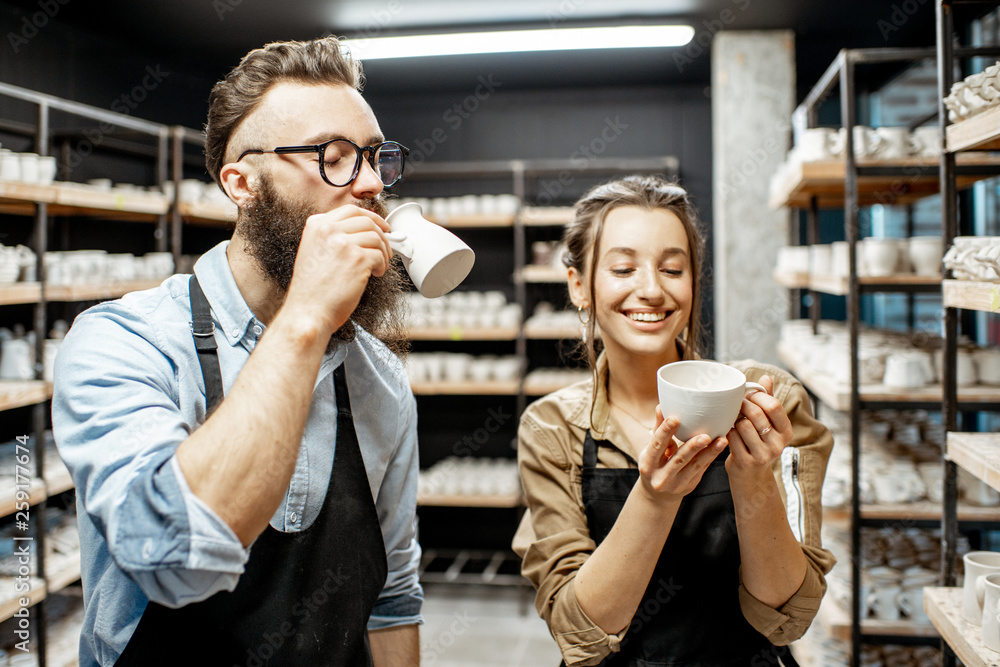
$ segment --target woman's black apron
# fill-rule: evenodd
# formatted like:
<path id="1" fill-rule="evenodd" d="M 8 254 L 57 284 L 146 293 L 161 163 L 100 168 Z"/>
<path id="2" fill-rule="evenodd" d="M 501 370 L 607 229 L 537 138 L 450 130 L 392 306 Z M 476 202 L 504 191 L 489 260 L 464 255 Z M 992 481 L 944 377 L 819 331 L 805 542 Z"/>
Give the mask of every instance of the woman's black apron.
<path id="1" fill-rule="evenodd" d="M 172 609 L 150 602 L 115 667 L 350 667 L 372 665 L 366 625 L 387 577 L 387 563 L 380 526 L 352 419 L 348 390 L 342 365 L 333 372 L 338 412 L 334 463 L 324 504 L 313 524 L 303 531 L 286 533 L 268 526 L 252 545 L 250 557 L 234 591 L 218 593 L 204 601 Z M 195 337 L 203 368 L 210 411 L 223 396 L 209 306 L 193 275 L 191 285 Z"/>
<path id="2" fill-rule="evenodd" d="M 724 459 L 721 455 L 713 461 L 694 490 L 683 499 L 647 589 L 617 653 L 610 654 L 600 665 L 607 667 L 683 666 L 688 667 L 764 667 L 778 664 L 777 654 L 786 655 L 786 649 L 774 647 L 744 619 L 738 599 L 740 558 L 734 506 Z M 588 429 L 583 451 L 582 494 L 591 536 L 598 545 L 607 537 L 639 476 L 637 468 L 619 469 L 597 468 L 597 447 L 611 445 L 605 441 L 595 442 Z"/>

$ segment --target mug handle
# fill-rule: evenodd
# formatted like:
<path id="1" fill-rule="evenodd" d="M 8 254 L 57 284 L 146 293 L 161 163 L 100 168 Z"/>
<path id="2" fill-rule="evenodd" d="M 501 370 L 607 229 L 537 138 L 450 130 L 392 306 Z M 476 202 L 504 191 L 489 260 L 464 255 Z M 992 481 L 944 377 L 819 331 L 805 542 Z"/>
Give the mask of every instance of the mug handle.
<path id="1" fill-rule="evenodd" d="M 981 575 L 976 577 L 975 591 L 977 602 L 980 608 L 984 607 L 985 589 L 985 575 Z"/>
<path id="2" fill-rule="evenodd" d="M 390 232 L 385 235 L 393 251 L 401 255 L 409 260 L 413 258 L 413 250 L 412 243 L 404 232 Z"/>
<path id="3" fill-rule="evenodd" d="M 753 393 L 758 392 L 762 392 L 767 393 L 765 388 L 761 385 L 757 383 L 749 381 L 745 383 L 745 396 L 748 396 Z"/>

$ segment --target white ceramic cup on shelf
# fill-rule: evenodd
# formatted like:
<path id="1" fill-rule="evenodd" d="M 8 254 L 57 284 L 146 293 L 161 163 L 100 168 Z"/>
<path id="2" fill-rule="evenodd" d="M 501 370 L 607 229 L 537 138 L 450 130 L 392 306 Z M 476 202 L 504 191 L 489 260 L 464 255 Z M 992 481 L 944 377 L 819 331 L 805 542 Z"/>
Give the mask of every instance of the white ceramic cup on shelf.
<path id="1" fill-rule="evenodd" d="M 796 153 L 802 161 L 814 161 L 828 159 L 833 156 L 833 146 L 835 138 L 835 132 L 832 128 L 818 127 L 806 129 L 799 137 L 799 141 L 796 147 Z"/>
<path id="2" fill-rule="evenodd" d="M 663 366 L 657 372 L 658 396 L 663 416 L 676 416 L 679 421 L 676 437 L 683 442 L 699 434 L 708 434 L 713 440 L 726 434 L 733 426 L 739 414 L 743 398 L 756 391 L 766 391 L 760 384 L 748 381 L 743 373 L 737 369 L 722 363 L 704 360 L 677 361 Z"/>
<path id="3" fill-rule="evenodd" d="M 449 231 L 425 219 L 418 204 L 410 203 L 397 207 L 386 219 L 392 231 L 387 236 L 394 252 L 401 255 L 404 267 L 418 291 L 425 297 L 435 298 L 449 293 L 467 277 L 475 261 L 475 254 L 467 244 Z"/>
<path id="4" fill-rule="evenodd" d="M 861 252 L 866 270 L 865 275 L 876 277 L 883 277 L 892 275 L 898 271 L 900 256 L 900 240 L 895 238 L 873 237 L 866 237 L 861 242 Z"/>
<path id="5" fill-rule="evenodd" d="M 911 134 L 911 150 L 912 154 L 922 157 L 939 157 L 941 152 L 941 137 L 939 128 L 935 126 L 921 126 L 913 130 Z"/>
<path id="6" fill-rule="evenodd" d="M 879 152 L 879 158 L 889 160 L 898 160 L 903 159 L 909 156 L 911 149 L 910 145 L 911 136 L 907 127 L 894 126 L 878 127 L 875 131 L 881 139 L 881 148 Z"/>
<path id="7" fill-rule="evenodd" d="M 971 551 L 963 556 L 965 579 L 963 587 L 962 610 L 963 617 L 966 621 L 975 625 L 980 625 L 982 620 L 985 585 L 983 579 L 986 575 L 1000 573 L 1000 552 L 984 551 Z"/>
<path id="8" fill-rule="evenodd" d="M 907 238 L 907 253 L 913 272 L 918 275 L 933 276 L 940 276 L 942 256 L 942 238 L 935 236 L 919 236 Z"/>
<path id="9" fill-rule="evenodd" d="M 1000 572 L 983 576 L 984 595 L 983 610 L 981 622 L 983 644 L 989 649 L 996 652 L 1000 652 Z"/>

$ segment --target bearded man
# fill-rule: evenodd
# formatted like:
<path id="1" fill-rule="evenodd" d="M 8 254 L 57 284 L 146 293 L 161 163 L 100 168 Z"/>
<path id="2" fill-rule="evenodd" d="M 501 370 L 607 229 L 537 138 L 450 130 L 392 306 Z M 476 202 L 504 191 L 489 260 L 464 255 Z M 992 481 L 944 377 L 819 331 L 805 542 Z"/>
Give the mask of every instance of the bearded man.
<path id="1" fill-rule="evenodd" d="M 372 666 L 418 666 L 422 595 L 416 570 L 421 556 L 414 529 L 418 464 L 415 403 L 398 353 L 401 349 L 401 275 L 387 243 L 383 189 L 400 179 L 408 149 L 385 138 L 361 93 L 362 70 L 333 37 L 307 42 L 274 43 L 251 52 L 211 92 L 206 135 L 207 171 L 240 209 L 234 236 L 199 258 L 192 275 L 174 275 L 159 287 L 91 308 L 76 319 L 57 358 L 52 425 L 60 454 L 71 471 L 77 491 L 85 610 L 79 665 Z"/>

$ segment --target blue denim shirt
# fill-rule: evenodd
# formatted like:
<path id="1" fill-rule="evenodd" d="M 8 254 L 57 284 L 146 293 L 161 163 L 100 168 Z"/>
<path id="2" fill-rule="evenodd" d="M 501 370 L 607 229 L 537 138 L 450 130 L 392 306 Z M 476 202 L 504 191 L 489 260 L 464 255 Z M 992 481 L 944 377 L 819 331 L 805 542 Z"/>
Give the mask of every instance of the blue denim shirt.
<path id="1" fill-rule="evenodd" d="M 77 492 L 85 613 L 80 645 L 80 667 L 113 665 L 129 640 L 149 600 L 175 608 L 206 599 L 218 591 L 235 589 L 252 547 L 244 549 L 234 532 L 189 489 L 174 454 L 178 446 L 205 420 L 205 388 L 190 329 L 189 275 L 174 275 L 158 287 L 90 308 L 76 319 L 57 356 L 51 421 L 59 452 L 71 472 Z M 380 522 L 388 560 L 388 578 L 368 625 L 374 629 L 421 622 L 422 591 L 416 573 L 420 558 L 415 516 L 418 467 L 415 403 L 402 363 L 371 335 L 361 330 L 357 338 L 323 357 L 296 466 L 282 503 L 269 523 L 276 529 L 290 532 L 308 528 L 322 507 L 333 463 L 337 412 L 332 371 L 344 362 L 356 430 Z M 243 300 L 229 267 L 226 241 L 204 255 L 194 269 L 212 306 L 224 387 L 227 393 L 265 329 Z"/>

